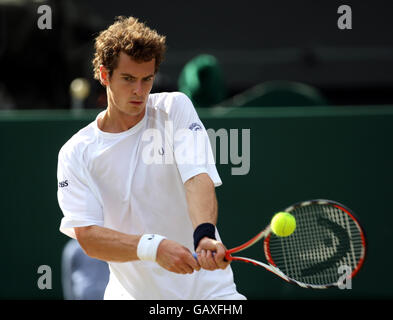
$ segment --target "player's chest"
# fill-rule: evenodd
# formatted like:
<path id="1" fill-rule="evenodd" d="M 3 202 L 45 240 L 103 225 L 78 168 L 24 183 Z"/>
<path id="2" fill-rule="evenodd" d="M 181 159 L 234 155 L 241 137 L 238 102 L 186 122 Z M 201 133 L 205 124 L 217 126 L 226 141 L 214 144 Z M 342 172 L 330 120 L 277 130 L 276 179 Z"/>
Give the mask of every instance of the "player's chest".
<path id="1" fill-rule="evenodd" d="M 119 201 L 127 201 L 131 194 L 135 197 L 144 196 L 148 193 L 162 189 L 163 190 L 167 189 L 172 182 L 179 180 L 179 173 L 176 165 L 170 158 L 171 148 L 164 145 L 154 147 L 143 141 L 139 143 L 137 148 L 126 148 L 120 152 L 110 152 L 111 150 L 102 153 L 91 162 L 90 172 L 93 180 L 103 198 L 115 199 Z"/>

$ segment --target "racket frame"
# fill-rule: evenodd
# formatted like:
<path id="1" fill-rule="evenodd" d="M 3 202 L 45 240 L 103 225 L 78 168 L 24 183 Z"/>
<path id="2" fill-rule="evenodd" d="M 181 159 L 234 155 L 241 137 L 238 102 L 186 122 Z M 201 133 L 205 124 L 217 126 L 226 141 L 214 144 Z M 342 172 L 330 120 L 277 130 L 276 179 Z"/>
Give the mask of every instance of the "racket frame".
<path id="1" fill-rule="evenodd" d="M 251 239 L 243 244 L 234 248 L 227 250 L 225 259 L 229 261 L 241 261 L 265 268 L 267 270 L 277 275 L 287 282 L 292 283 L 304 288 L 321 289 L 338 286 L 338 282 L 329 284 L 319 285 L 304 283 L 289 277 L 282 272 L 275 264 L 270 254 L 269 245 L 272 234 L 270 224 L 267 227 Z M 366 248 L 367 246 L 365 233 L 358 219 L 351 209 L 335 201 L 323 199 L 315 199 L 313 200 L 304 201 L 296 203 L 285 209 L 284 211 L 289 213 L 299 207 L 303 207 L 315 204 L 329 204 L 348 214 L 355 223 L 361 235 L 362 247 L 362 254 L 356 267 L 348 278 L 353 278 L 360 270 L 364 263 L 366 255 Z M 250 247 L 264 238 L 264 251 L 268 264 L 250 258 L 237 256 L 232 256 L 232 254 L 242 251 Z"/>

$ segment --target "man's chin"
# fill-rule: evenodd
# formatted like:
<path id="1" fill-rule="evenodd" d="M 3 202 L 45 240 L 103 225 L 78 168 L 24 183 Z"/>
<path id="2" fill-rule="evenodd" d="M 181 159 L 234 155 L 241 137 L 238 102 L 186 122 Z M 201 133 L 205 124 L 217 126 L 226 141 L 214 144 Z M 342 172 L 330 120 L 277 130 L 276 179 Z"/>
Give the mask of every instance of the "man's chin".
<path id="1" fill-rule="evenodd" d="M 137 106 L 129 105 L 125 108 L 123 108 L 122 112 L 130 116 L 137 116 L 143 114 L 144 114 L 145 110 L 145 104 L 141 105 L 143 106 Z"/>

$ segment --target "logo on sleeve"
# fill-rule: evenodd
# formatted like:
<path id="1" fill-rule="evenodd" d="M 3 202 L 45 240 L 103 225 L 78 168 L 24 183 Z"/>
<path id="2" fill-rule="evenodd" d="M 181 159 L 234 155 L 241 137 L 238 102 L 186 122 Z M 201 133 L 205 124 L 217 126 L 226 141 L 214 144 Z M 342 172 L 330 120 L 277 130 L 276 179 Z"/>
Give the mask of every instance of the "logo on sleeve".
<path id="1" fill-rule="evenodd" d="M 61 188 L 69 186 L 68 185 L 68 180 L 64 180 L 64 181 L 59 182 L 59 187 Z"/>
<path id="2" fill-rule="evenodd" d="M 202 126 L 200 124 L 196 123 L 192 123 L 189 127 L 189 128 L 191 131 L 195 131 L 202 130 Z"/>

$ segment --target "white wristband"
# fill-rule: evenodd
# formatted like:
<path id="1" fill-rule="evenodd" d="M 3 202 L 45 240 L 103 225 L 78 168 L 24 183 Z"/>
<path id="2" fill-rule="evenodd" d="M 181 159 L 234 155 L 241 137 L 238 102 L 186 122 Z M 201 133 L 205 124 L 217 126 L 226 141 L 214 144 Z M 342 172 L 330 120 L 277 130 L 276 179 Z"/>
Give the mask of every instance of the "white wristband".
<path id="1" fill-rule="evenodd" d="M 144 234 L 140 239 L 137 249 L 137 255 L 140 260 L 145 261 L 156 261 L 156 257 L 157 251 L 159 245 L 162 240 L 166 239 L 165 237 L 157 234 Z"/>

